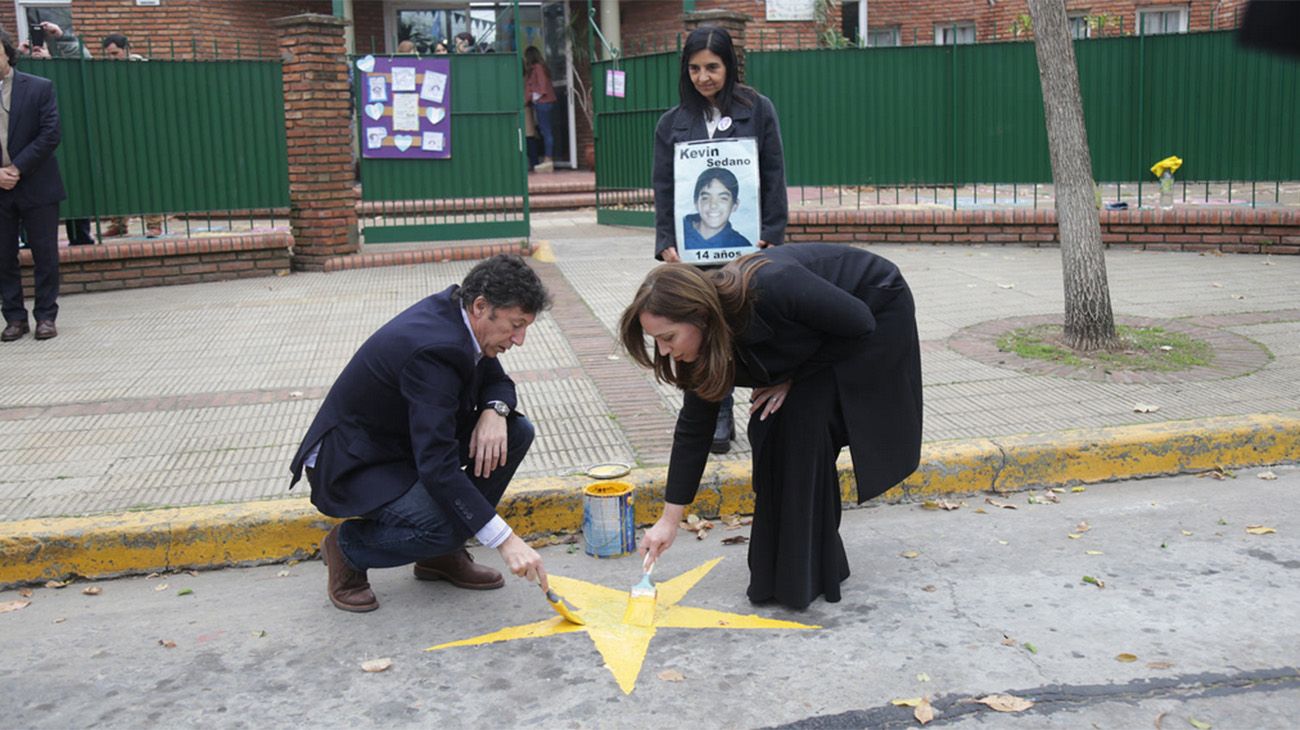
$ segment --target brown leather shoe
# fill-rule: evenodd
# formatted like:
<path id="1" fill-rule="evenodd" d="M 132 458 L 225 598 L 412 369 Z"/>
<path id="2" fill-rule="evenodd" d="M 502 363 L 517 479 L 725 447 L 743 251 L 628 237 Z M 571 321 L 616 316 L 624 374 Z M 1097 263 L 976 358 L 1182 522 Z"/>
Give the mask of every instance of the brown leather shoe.
<path id="1" fill-rule="evenodd" d="M 57 336 L 58 332 L 54 321 L 50 320 L 37 321 L 34 337 L 37 340 L 44 340 L 53 338 Z"/>
<path id="2" fill-rule="evenodd" d="M 320 543 L 320 554 L 328 570 L 327 594 L 332 603 L 339 609 L 352 612 L 368 612 L 377 609 L 379 604 L 369 585 L 366 571 L 356 571 L 349 566 L 337 542 L 341 524 L 335 526 Z"/>
<path id="3" fill-rule="evenodd" d="M 489 567 L 477 565 L 468 551 L 463 549 L 451 554 L 417 561 L 414 566 L 414 575 L 419 580 L 446 580 L 458 587 L 475 590 L 484 590 L 497 589 L 504 586 L 504 579 L 501 573 Z"/>
<path id="4" fill-rule="evenodd" d="M 27 321 L 16 321 L 8 322 L 2 333 L 0 333 L 0 342 L 8 342 L 17 340 L 30 331 L 30 327 Z"/>

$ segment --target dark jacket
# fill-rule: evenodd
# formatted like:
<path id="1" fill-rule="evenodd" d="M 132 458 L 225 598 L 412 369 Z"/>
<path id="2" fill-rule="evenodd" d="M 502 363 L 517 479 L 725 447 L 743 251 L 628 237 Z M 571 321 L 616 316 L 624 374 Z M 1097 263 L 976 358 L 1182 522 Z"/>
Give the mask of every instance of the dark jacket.
<path id="1" fill-rule="evenodd" d="M 337 517 L 359 516 L 399 497 L 419 481 L 446 513 L 460 520 L 469 533 L 475 533 L 495 515 L 494 508 L 472 483 L 460 463 L 460 440 L 467 438 L 487 401 L 500 400 L 515 408 L 516 389 L 496 358 L 484 357 L 475 365 L 475 346 L 453 294 L 455 285 L 408 308 L 375 332 L 358 350 L 330 390 L 291 464 L 292 486 L 301 478 L 304 459 L 316 443 L 322 443 L 313 475 L 312 502 L 324 514 Z"/>
<path id="2" fill-rule="evenodd" d="M 753 244 L 731 226 L 729 221 L 724 228 L 709 238 L 703 238 L 695 227 L 700 217 L 698 213 L 686 216 L 684 222 L 684 250 L 705 249 L 751 247 Z"/>
<path id="3" fill-rule="evenodd" d="M 761 239 L 773 245 L 781 245 L 789 218 L 782 143 L 777 113 L 770 100 L 756 92 L 748 105 L 738 98 L 747 92 L 737 90 L 729 114 L 733 122 L 727 130 L 716 129 L 713 139 L 753 137 L 757 142 L 760 182 Z M 660 119 L 656 127 L 653 178 L 656 224 L 655 257 L 661 259 L 664 248 L 678 246 L 675 233 L 674 148 L 677 143 L 709 139 L 704 115 L 686 110 L 679 104 L 667 111 Z"/>
<path id="4" fill-rule="evenodd" d="M 61 139 L 60 121 L 53 84 L 47 79 L 14 70 L 13 75 L 8 127 L 8 150 L 10 158 L 20 173 L 21 179 L 12 191 L 0 191 L 0 195 L 11 196 L 14 204 L 21 208 L 34 208 L 57 203 L 67 198 L 54 152 Z"/>
<path id="5" fill-rule="evenodd" d="M 830 244 L 799 244 L 763 250 L 760 254 L 771 262 L 757 271 L 751 284 L 757 294 L 750 320 L 738 336 L 735 351 L 737 366 L 736 385 L 754 387 L 813 377 L 831 368 L 837 382 L 856 475 L 858 502 L 877 496 L 905 479 L 919 464 L 922 415 L 920 354 L 911 292 L 896 266 L 882 257 L 850 246 Z M 688 505 L 694 498 L 708 455 L 719 404 L 706 401 L 688 390 L 676 425 L 666 492 L 667 502 Z M 762 448 L 798 448 L 799 444 L 767 444 L 753 441 L 756 430 L 751 422 L 751 442 L 756 453 Z"/>

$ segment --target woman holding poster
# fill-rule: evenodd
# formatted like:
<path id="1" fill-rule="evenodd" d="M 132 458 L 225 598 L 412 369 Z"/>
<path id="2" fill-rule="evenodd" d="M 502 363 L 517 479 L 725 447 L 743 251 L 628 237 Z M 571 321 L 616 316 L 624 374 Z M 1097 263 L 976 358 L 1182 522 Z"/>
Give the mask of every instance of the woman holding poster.
<path id="1" fill-rule="evenodd" d="M 682 49 L 679 82 L 679 104 L 666 112 L 656 124 L 653 177 L 656 223 L 655 258 L 668 262 L 682 261 L 685 252 L 696 265 L 716 265 L 753 250 L 750 242 L 759 249 L 782 244 L 788 217 L 783 151 L 777 114 L 771 101 L 741 82 L 731 35 L 723 28 L 701 27 L 690 33 Z M 695 240 L 688 228 L 700 229 L 684 220 L 694 214 L 704 217 L 698 208 L 699 190 L 693 198 L 691 187 L 707 169 L 734 169 L 757 193 L 738 201 L 733 190 L 733 211 L 749 225 L 734 225 L 745 245 L 730 237 L 720 251 L 688 251 Z M 734 434 L 731 393 L 726 393 L 715 429 L 712 451 L 726 454 Z M 745 229 L 753 230 L 752 239 L 745 236 Z M 741 150 L 734 153 L 722 152 L 729 149 Z"/>
<path id="2" fill-rule="evenodd" d="M 919 463 L 922 415 L 920 353 L 912 294 L 896 265 L 872 253 L 845 245 L 805 244 L 764 250 L 710 271 L 677 262 L 652 269 L 620 320 L 620 340 L 633 360 L 684 391 L 684 402 L 675 428 L 662 516 L 641 540 L 640 550 L 654 560 L 672 545 L 687 506 L 693 502 L 708 458 L 709 440 L 721 397 L 736 385 L 754 388 L 748 431 L 753 450 L 752 475 L 755 503 L 748 559 L 751 575 L 747 595 L 754 603 L 776 602 L 800 610 L 821 594 L 828 603 L 841 600 L 840 584 L 850 573 L 840 533 L 841 496 L 836 461 L 843 446 L 851 448 L 858 502 L 880 495 L 910 475 Z"/>

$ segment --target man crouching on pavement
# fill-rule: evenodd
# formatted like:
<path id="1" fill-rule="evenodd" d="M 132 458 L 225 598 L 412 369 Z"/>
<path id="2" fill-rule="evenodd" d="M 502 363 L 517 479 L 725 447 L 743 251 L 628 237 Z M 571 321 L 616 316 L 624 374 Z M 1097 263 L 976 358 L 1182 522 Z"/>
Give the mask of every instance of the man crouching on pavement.
<path id="1" fill-rule="evenodd" d="M 526 330 L 551 301 L 536 273 L 518 256 L 500 255 L 474 266 L 460 286 L 452 286 L 415 304 L 380 328 L 358 350 L 330 390 L 291 464 L 293 488 L 306 469 L 313 504 L 326 516 L 355 518 L 336 525 L 321 542 L 321 555 L 328 568 L 328 597 L 338 609 L 355 612 L 373 611 L 379 604 L 368 583 L 367 570 L 413 564 L 416 579 L 446 580 L 459 587 L 484 590 L 504 586 L 500 572 L 475 563 L 463 544 L 471 536 L 499 551 L 510 572 L 549 587 L 540 556 L 518 536 L 494 510 L 534 438 L 534 426 L 516 409 L 516 390 L 496 357 L 513 346 L 523 344 Z"/>

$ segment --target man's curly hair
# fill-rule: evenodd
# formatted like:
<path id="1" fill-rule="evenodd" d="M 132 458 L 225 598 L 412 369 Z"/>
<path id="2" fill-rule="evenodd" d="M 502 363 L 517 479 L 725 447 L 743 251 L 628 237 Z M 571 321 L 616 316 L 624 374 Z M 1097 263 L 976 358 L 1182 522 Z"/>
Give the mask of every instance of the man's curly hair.
<path id="1" fill-rule="evenodd" d="M 537 275 L 519 255 L 499 254 L 476 265 L 466 276 L 457 294 L 462 307 L 468 310 L 477 297 L 483 296 L 491 307 L 500 308 L 518 307 L 527 314 L 536 314 L 551 307 L 551 297 Z"/>

